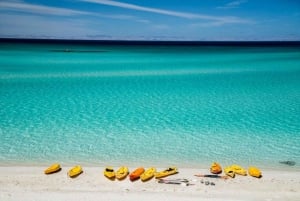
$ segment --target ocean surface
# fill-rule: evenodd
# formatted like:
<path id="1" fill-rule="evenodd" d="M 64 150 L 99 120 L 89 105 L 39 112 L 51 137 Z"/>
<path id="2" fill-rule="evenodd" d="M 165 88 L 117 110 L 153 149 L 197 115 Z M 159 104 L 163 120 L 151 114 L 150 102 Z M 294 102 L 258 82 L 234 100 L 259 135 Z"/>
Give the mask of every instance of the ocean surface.
<path id="1" fill-rule="evenodd" d="M 300 46 L 240 46 L 162 45 L 128 45 L 52 43 L 11 43 L 1 42 L 0 50 L 0 165 L 41 165 L 57 162 L 70 165 L 81 164 L 93 166 L 119 165 L 166 167 L 170 165 L 176 165 L 180 167 L 207 168 L 214 161 L 220 162 L 223 166 L 235 163 L 245 166 L 254 165 L 264 168 L 279 169 L 287 168 L 298 169 L 300 162 Z M 278 162 L 289 160 L 296 161 L 296 166 L 288 167 Z"/>

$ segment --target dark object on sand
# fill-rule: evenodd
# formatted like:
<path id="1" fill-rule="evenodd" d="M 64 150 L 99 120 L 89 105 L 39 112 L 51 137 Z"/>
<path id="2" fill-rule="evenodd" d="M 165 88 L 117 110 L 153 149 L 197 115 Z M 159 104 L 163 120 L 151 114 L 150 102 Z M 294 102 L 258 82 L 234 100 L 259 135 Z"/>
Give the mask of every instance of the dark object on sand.
<path id="1" fill-rule="evenodd" d="M 297 163 L 294 161 L 280 161 L 279 163 L 291 166 L 293 166 Z"/>
<path id="2" fill-rule="evenodd" d="M 226 176 L 214 175 L 199 174 L 193 176 L 201 177 L 216 178 L 227 179 L 230 177 Z"/>
<path id="3" fill-rule="evenodd" d="M 190 180 L 184 179 L 158 179 L 158 183 L 171 184 L 176 184 L 184 186 L 189 186 L 194 184 L 190 184 L 189 181 Z"/>

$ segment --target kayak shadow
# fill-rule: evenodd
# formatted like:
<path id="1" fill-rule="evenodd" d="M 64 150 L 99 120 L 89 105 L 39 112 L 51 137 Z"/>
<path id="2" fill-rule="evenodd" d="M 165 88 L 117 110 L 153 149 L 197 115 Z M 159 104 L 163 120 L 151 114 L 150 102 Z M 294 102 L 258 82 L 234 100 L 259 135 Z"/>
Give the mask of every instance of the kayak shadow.
<path id="1" fill-rule="evenodd" d="M 60 172 L 62 169 L 63 168 L 59 168 L 58 170 L 48 173 L 45 175 L 49 175 L 54 174 Z"/>
<path id="2" fill-rule="evenodd" d="M 106 177 L 107 179 L 111 181 L 115 181 L 115 177 L 110 177 L 112 178 Z"/>

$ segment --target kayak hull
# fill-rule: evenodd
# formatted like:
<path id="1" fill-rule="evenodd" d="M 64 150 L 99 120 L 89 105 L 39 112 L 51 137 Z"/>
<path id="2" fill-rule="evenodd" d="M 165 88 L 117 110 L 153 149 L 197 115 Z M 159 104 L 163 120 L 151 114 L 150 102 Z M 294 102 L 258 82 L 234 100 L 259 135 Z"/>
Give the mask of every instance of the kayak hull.
<path id="1" fill-rule="evenodd" d="M 210 172 L 213 174 L 221 174 L 222 172 L 222 168 L 220 164 L 215 162 L 213 163 L 212 164 L 210 168 Z"/>
<path id="2" fill-rule="evenodd" d="M 61 168 L 60 164 L 56 163 L 54 164 L 53 164 L 50 166 L 45 170 L 44 171 L 45 174 L 50 174 L 55 173 L 61 170 Z"/>
<path id="3" fill-rule="evenodd" d="M 177 168 L 178 167 L 171 167 L 163 171 L 159 172 L 156 173 L 155 176 L 156 179 L 163 178 L 171 175 L 176 174 L 178 173 Z"/>
<path id="4" fill-rule="evenodd" d="M 235 164 L 231 166 L 231 168 L 234 172 L 236 174 L 244 176 L 247 176 L 247 171 L 242 167 L 238 165 Z"/>
<path id="5" fill-rule="evenodd" d="M 119 168 L 116 173 L 116 177 L 118 180 L 122 180 L 126 178 L 129 173 L 129 171 L 128 167 L 124 166 L 123 166 Z"/>
<path id="6" fill-rule="evenodd" d="M 115 173 L 113 168 L 109 167 L 108 167 L 106 168 L 105 168 L 104 172 L 104 176 L 111 180 L 115 179 Z"/>
<path id="7" fill-rule="evenodd" d="M 236 177 L 235 176 L 235 173 L 233 169 L 229 166 L 229 167 L 224 168 L 224 173 L 228 176 L 232 178 Z"/>
<path id="8" fill-rule="evenodd" d="M 146 170 L 142 167 L 140 167 L 138 168 L 131 173 L 130 176 L 130 180 L 133 181 L 134 181 L 140 178 L 140 177 L 145 171 Z"/>
<path id="9" fill-rule="evenodd" d="M 251 166 L 251 167 L 248 168 L 248 172 L 250 176 L 258 178 L 261 178 L 262 176 L 262 174 L 260 170 L 256 167 Z"/>
<path id="10" fill-rule="evenodd" d="M 148 169 L 140 176 L 140 177 L 142 181 L 147 181 L 153 178 L 155 173 L 156 173 L 156 168 L 152 167 Z"/>
<path id="11" fill-rule="evenodd" d="M 69 177 L 74 178 L 81 174 L 83 172 L 82 167 L 78 165 L 79 166 L 75 166 L 68 171 L 68 173 Z"/>

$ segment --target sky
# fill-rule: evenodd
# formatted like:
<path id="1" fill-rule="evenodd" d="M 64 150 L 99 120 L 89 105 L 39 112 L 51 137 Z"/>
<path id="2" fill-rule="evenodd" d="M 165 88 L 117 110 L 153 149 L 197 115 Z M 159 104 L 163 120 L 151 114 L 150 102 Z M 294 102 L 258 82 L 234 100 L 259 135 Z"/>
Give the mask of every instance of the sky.
<path id="1" fill-rule="evenodd" d="M 300 41 L 300 0 L 0 0 L 0 38 L 25 38 L 70 39 L 109 40 L 146 40 L 199 41 L 284 41 L 289 40 Z"/>

